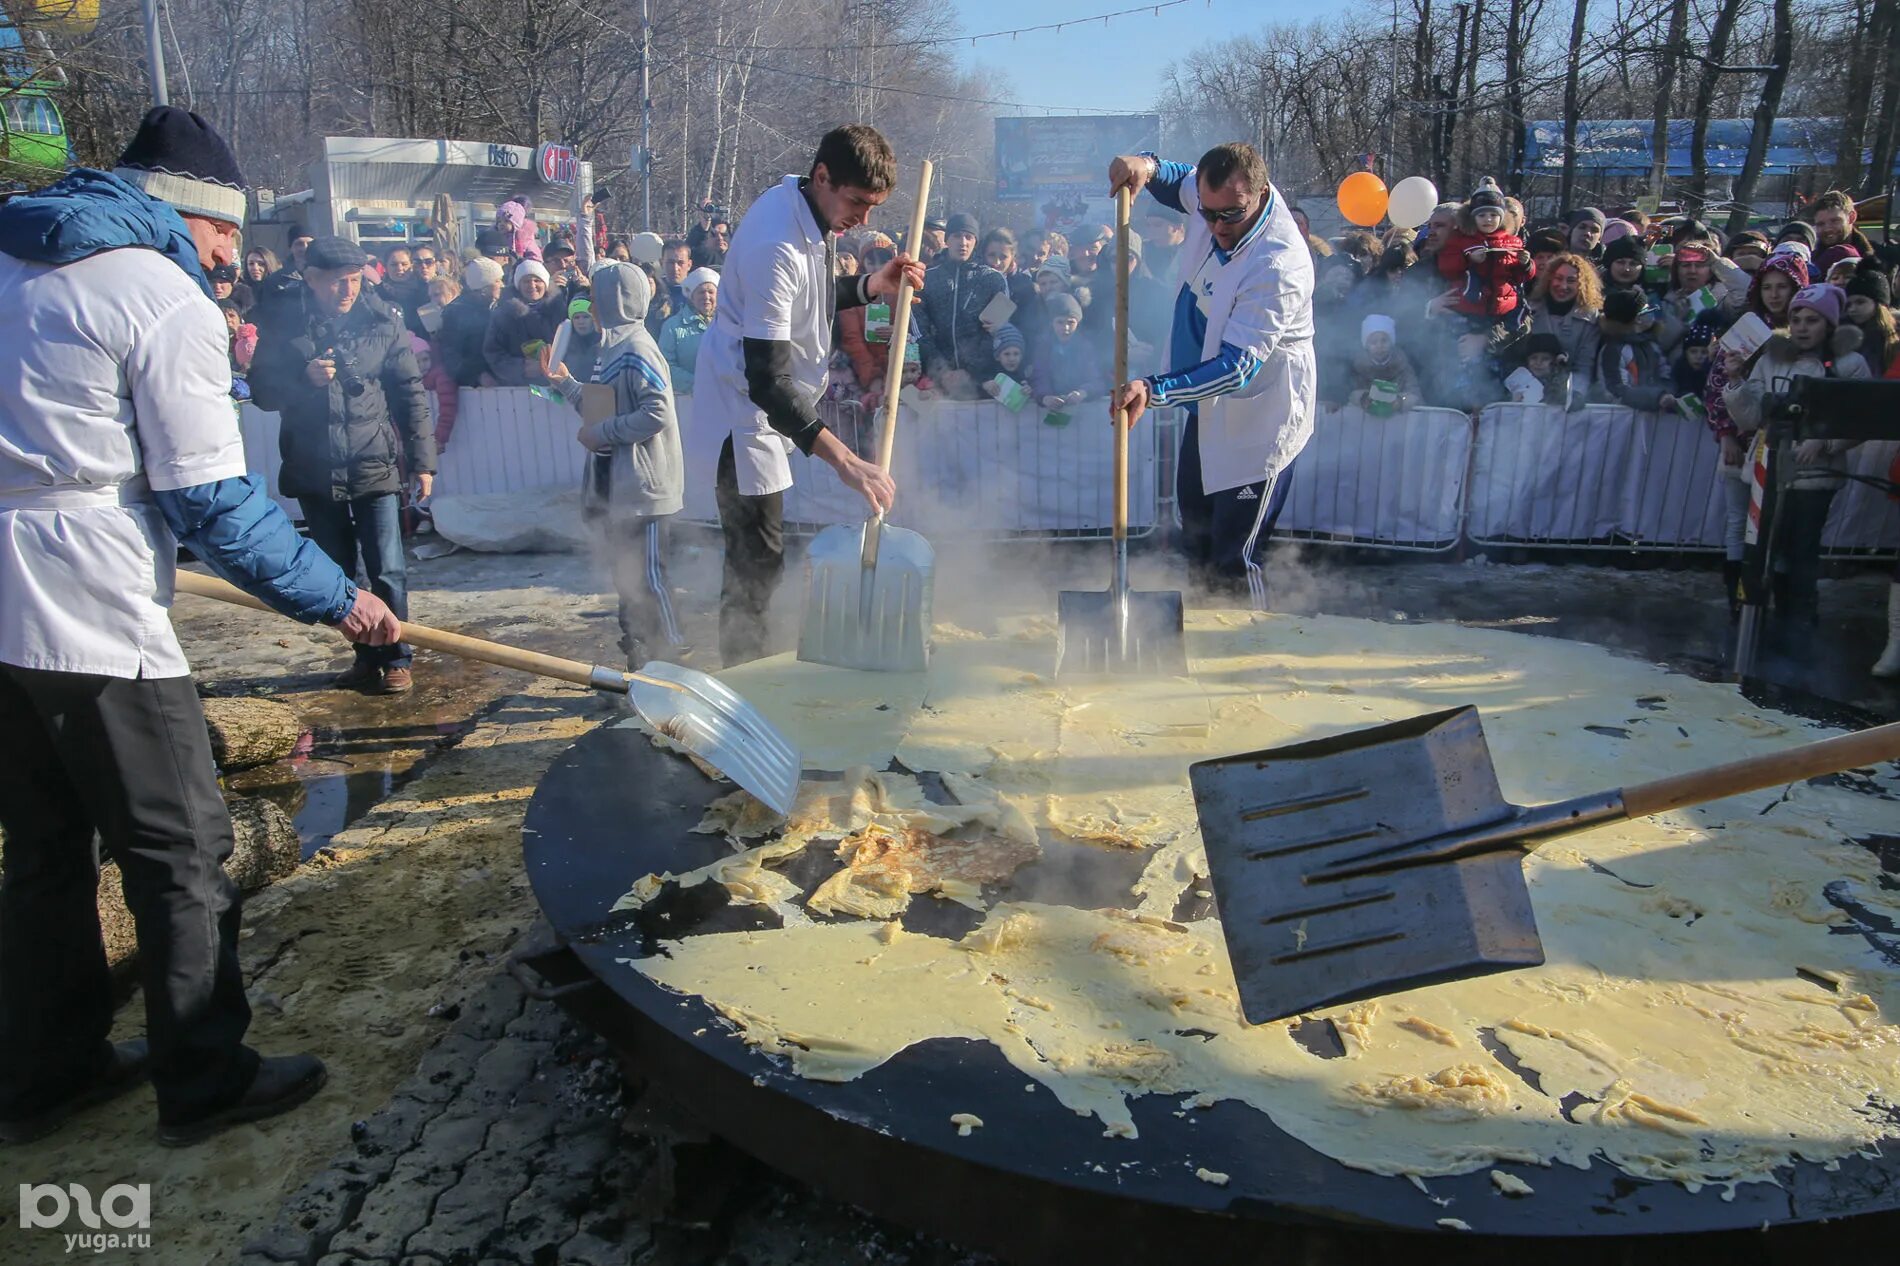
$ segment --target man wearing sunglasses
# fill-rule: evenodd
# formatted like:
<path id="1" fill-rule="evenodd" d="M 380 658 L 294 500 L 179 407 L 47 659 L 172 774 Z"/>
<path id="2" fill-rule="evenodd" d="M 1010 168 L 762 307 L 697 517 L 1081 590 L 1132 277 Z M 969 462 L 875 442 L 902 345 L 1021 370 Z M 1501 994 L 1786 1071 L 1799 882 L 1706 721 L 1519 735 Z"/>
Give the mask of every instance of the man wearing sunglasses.
<path id="1" fill-rule="evenodd" d="M 1213 591 L 1246 592 L 1255 609 L 1265 609 L 1266 586 L 1258 555 L 1285 502 L 1294 462 L 1312 433 L 1316 391 L 1312 312 L 1313 268 L 1305 240 L 1257 151 L 1243 142 L 1213 147 L 1193 165 L 1159 160 L 1153 153 L 1118 157 L 1110 163 L 1110 190 L 1148 191 L 1159 204 L 1190 215 L 1188 234 L 1177 256 L 1174 309 L 1166 371 L 1117 386 L 1116 402 L 1126 405 L 1131 426 L 1149 406 L 1184 406 L 1187 416 L 1177 470 L 1177 493 L 1185 548 L 1195 582 Z"/>

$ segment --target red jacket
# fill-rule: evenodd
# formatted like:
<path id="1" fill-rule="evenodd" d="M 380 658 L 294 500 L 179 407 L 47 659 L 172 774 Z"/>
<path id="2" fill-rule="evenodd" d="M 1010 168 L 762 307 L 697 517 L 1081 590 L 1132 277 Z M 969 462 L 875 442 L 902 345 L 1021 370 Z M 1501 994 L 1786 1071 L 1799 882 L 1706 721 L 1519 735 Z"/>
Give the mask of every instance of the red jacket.
<path id="1" fill-rule="evenodd" d="M 1475 264 L 1465 258 L 1464 251 L 1476 246 L 1498 249 L 1522 250 L 1525 244 L 1518 236 L 1503 231 L 1484 235 L 1455 230 L 1437 256 L 1438 269 L 1459 295 L 1453 305 L 1457 311 L 1474 316 L 1502 317 L 1514 311 L 1520 302 L 1519 290 L 1536 276 L 1534 261 L 1511 255 L 1491 255 Z M 1463 297 L 1467 273 L 1475 273 L 1482 289 L 1481 299 L 1475 303 Z"/>

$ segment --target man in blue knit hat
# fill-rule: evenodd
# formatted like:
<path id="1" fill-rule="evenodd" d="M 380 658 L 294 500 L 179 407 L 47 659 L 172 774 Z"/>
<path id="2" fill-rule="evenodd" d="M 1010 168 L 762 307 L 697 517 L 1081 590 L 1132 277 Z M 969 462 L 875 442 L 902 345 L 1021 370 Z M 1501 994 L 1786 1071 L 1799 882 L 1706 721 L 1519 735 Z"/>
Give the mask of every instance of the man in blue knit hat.
<path id="1" fill-rule="evenodd" d="M 250 1016 L 238 961 L 239 895 L 221 866 L 234 844 L 197 695 L 170 620 L 175 552 L 181 541 L 216 573 L 295 619 L 335 624 L 360 643 L 395 643 L 401 627 L 388 608 L 299 535 L 246 467 L 230 396 L 227 332 L 205 272 L 232 262 L 246 204 L 241 173 L 226 144 L 199 115 L 163 106 L 150 111 L 112 173 L 79 167 L 53 186 L 0 207 L 0 612 L 0 828 L 7 836 L 0 890 L 0 1143 L 22 1143 L 49 1133 L 75 1112 L 152 1080 L 162 1144 L 188 1146 L 233 1123 L 269 1117 L 309 1098 L 324 1082 L 323 1064 L 311 1055 L 264 1058 L 243 1043 Z M 148 1038 L 111 1044 L 112 991 L 96 908 L 96 838 L 119 869 L 137 933 Z"/>

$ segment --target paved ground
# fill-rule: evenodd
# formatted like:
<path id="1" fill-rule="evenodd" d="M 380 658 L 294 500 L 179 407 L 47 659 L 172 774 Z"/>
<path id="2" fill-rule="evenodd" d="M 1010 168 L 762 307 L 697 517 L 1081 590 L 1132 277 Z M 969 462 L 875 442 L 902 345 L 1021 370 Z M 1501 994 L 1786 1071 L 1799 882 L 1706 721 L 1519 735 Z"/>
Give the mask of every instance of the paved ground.
<path id="1" fill-rule="evenodd" d="M 761 1266 L 855 1262 L 947 1266 L 988 1260 L 874 1221 L 768 1173 L 695 1131 L 688 1114 L 626 1077 L 600 1041 L 576 1029 L 550 1004 L 528 1000 L 500 966 L 532 933 L 537 916 L 519 861 L 520 818 L 549 761 L 612 709 L 589 693 L 498 670 L 457 668 L 423 655 L 416 697 L 390 700 L 341 695 L 323 688 L 323 673 L 344 666 L 332 634 L 194 602 L 177 613 L 201 679 L 218 692 L 266 691 L 302 710 L 318 729 L 303 763 L 273 773 L 323 843 L 303 871 L 249 903 L 243 954 L 256 1016 L 252 1037 L 264 1050 L 314 1049 L 331 1064 L 331 1085 L 299 1114 L 180 1153 L 161 1152 L 150 1139 L 150 1093 L 87 1115 L 50 1141 L 7 1154 L 6 1171 L 28 1181 L 153 1183 L 154 1228 L 143 1262 L 728 1263 Z M 1710 572 L 1538 566 L 1369 564 L 1323 555 L 1275 562 L 1276 606 L 1393 619 L 1448 619 L 1603 642 L 1708 675 L 1723 661 L 1727 625 Z M 592 561 L 582 557 L 461 555 L 417 565 L 417 619 L 610 663 L 616 631 Z M 1885 577 L 1867 574 L 1827 584 L 1823 627 L 1804 633 L 1766 667 L 1803 694 L 1900 716 L 1900 691 L 1869 680 Z M 1100 550 L 1013 551 L 1006 561 L 940 558 L 939 616 L 977 627 L 995 615 L 1046 607 L 1050 588 L 1099 586 Z M 709 647 L 716 556 L 705 540 L 688 542 L 679 571 L 690 637 Z M 61 1256 L 58 1244 L 10 1225 L 12 1210 L 0 1205 L 0 1261 L 40 1263 Z M 1137 558 L 1137 585 L 1178 586 L 1161 557 Z M 120 1028 L 139 1031 L 138 1007 L 127 1006 Z M 799 600 L 788 582 L 779 624 Z"/>

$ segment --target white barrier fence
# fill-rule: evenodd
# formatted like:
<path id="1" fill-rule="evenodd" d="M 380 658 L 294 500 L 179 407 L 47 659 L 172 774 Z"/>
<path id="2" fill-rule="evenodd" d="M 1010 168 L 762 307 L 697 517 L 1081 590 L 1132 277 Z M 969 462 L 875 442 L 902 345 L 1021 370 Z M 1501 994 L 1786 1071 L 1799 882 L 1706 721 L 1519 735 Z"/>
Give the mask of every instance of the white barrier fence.
<path id="1" fill-rule="evenodd" d="M 1723 495 L 1717 469 L 1719 450 L 1705 425 L 1682 418 L 1597 404 L 1569 414 L 1548 405 L 1499 404 L 1486 408 L 1478 419 L 1465 535 L 1473 544 L 1555 548 L 1716 552 L 1723 548 Z M 1900 549 L 1900 511 L 1878 490 L 1852 481 L 1836 496 L 1823 540 L 1826 553 L 1836 556 L 1873 555 Z M 1865 443 L 1849 453 L 1849 469 L 1857 474 L 1883 478 L 1899 444 Z"/>
<path id="2" fill-rule="evenodd" d="M 1716 468 L 1718 451 L 1705 426 L 1680 418 L 1600 405 L 1569 413 L 1548 406 L 1499 403 L 1474 420 L 1456 410 L 1422 409 L 1378 419 L 1355 409 L 1322 408 L 1275 536 L 1315 543 L 1442 553 L 1460 544 L 1546 548 L 1713 552 L 1722 549 L 1723 506 Z M 1067 537 L 1105 534 L 1112 511 L 1110 431 L 1099 408 L 1085 408 L 1065 426 L 1048 426 L 1037 409 L 1014 414 L 993 403 L 925 402 L 902 412 L 896 458 L 900 497 L 894 521 L 944 538 Z M 463 390 L 456 427 L 438 470 L 438 493 L 511 493 L 578 486 L 583 462 L 573 410 L 524 389 Z M 1172 516 L 1171 486 L 1179 419 L 1164 412 L 1135 428 L 1130 459 L 1130 535 L 1146 535 Z M 1883 556 L 1900 549 L 1900 510 L 1878 489 L 1851 481 L 1835 499 L 1823 543 L 1830 556 Z M 823 463 L 793 455 L 795 485 L 786 498 L 786 520 L 801 529 L 862 519 L 862 504 Z M 714 471 L 725 430 L 693 425 L 691 396 L 678 400 L 687 471 L 685 519 L 714 524 Z M 245 404 L 240 414 L 247 461 L 277 496 L 277 418 Z M 825 419 L 853 447 L 866 453 L 872 425 L 856 405 L 828 404 Z M 1848 454 L 1853 473 L 1883 478 L 1900 443 L 1865 443 Z"/>
<path id="3" fill-rule="evenodd" d="M 1322 409 L 1312 437 L 1298 459 L 1292 483 L 1274 537 L 1322 544 L 1375 546 L 1418 552 L 1441 552 L 1457 548 L 1464 525 L 1466 480 L 1473 442 L 1473 422 L 1467 414 L 1450 409 L 1419 409 L 1391 417 L 1372 417 L 1358 408 Z"/>

